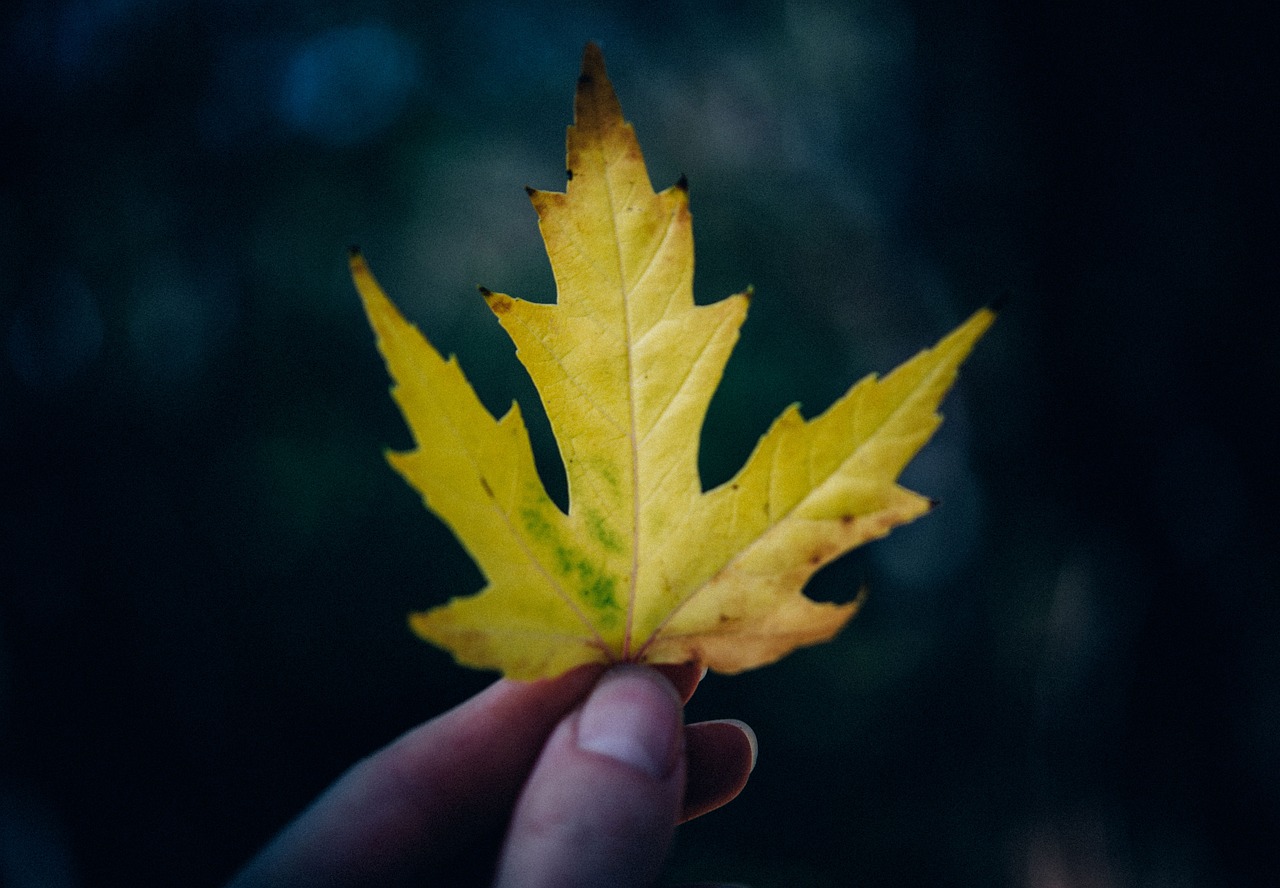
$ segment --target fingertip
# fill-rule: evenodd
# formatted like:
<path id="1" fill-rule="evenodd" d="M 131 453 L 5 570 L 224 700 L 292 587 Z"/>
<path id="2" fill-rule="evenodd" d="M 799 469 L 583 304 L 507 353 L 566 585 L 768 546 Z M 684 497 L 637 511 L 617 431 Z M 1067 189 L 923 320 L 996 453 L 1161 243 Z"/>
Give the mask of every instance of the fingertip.
<path id="1" fill-rule="evenodd" d="M 680 702 L 672 686 L 643 667 L 625 666 L 610 671 L 601 678 L 582 709 L 577 729 L 577 746 L 581 750 L 604 756 L 645 773 L 657 780 L 663 780 L 674 768 L 679 751 Z"/>
<path id="2" fill-rule="evenodd" d="M 663 675 L 672 684 L 683 703 L 687 703 L 708 671 L 702 664 L 695 661 L 678 664 L 661 664 L 655 665 L 651 668 Z"/>
<path id="3" fill-rule="evenodd" d="M 581 707 L 568 715 L 552 733 L 520 796 L 504 843 L 495 885 L 527 887 L 579 885 L 637 886 L 650 884 L 670 845 L 685 780 L 681 703 L 672 683 L 648 667 L 629 665 L 613 668 L 602 676 Z"/>
<path id="4" fill-rule="evenodd" d="M 685 743 L 687 766 L 686 788 L 680 819 L 682 823 L 719 808 L 736 798 L 745 787 L 758 757 L 758 742 L 754 731 L 742 721 L 727 719 L 692 724 L 685 728 Z"/>
<path id="5" fill-rule="evenodd" d="M 746 723 L 736 719 L 722 719 L 706 723 L 711 724 L 718 724 L 730 726 L 739 730 L 743 735 L 750 748 L 750 762 L 749 771 L 753 771 L 758 757 L 758 739 L 753 729 Z"/>

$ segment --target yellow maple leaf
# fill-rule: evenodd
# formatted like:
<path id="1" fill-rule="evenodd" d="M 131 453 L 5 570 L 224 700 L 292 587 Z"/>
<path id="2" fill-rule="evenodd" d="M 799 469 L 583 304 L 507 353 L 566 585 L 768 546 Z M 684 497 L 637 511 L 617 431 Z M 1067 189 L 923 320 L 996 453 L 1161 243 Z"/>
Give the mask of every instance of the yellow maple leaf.
<path id="1" fill-rule="evenodd" d="M 701 663 L 720 672 L 736 672 L 772 662 L 795 648 L 829 639 L 849 620 L 859 604 L 815 603 L 801 592 L 813 572 L 847 551 L 929 511 L 931 501 L 896 484 L 897 476 L 942 421 L 936 410 L 968 352 L 995 317 L 985 309 L 883 378 L 863 377 L 821 415 L 806 421 L 794 404 L 773 423 L 735 478 L 712 490 L 703 491 L 696 460 L 703 419 L 747 311 L 747 292 L 704 306 L 694 305 L 691 221 L 684 182 L 655 194 L 632 126 L 625 122 L 597 46 L 586 47 L 567 139 L 567 193 L 529 190 L 557 283 L 557 303 L 541 304 L 482 290 L 541 395 L 567 472 L 569 513 L 550 500 L 538 475 L 518 404 L 497 420 L 482 405 L 453 357 L 445 360 L 387 299 L 358 253 L 351 255 L 352 273 L 395 385 L 392 392 L 410 427 L 417 449 L 387 458 L 467 547 L 488 581 L 484 591 L 409 617 L 412 629 L 468 666 L 497 669 L 517 680 L 548 677 L 587 662 Z"/>

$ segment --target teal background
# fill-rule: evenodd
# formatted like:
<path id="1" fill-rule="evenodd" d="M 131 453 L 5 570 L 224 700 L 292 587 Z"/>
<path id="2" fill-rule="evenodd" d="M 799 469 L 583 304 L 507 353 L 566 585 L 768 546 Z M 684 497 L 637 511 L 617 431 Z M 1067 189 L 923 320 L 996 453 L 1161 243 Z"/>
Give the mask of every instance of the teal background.
<path id="1" fill-rule="evenodd" d="M 869 586 L 866 609 L 836 641 L 741 677 L 706 679 L 689 718 L 741 717 L 760 734 L 760 764 L 739 801 L 680 830 L 668 870 L 672 881 L 719 877 L 758 885 L 1272 885 L 1280 791 L 1275 435 L 1267 429 L 1277 398 L 1273 56 L 1256 25 L 1220 6 L 896 2 L 476 3 L 25 0 L 0 12 L 0 448 L 0 882 L 7 886 L 217 885 L 347 765 L 490 682 L 409 635 L 405 614 L 477 589 L 481 579 L 456 542 L 384 463 L 381 451 L 409 443 L 344 265 L 346 247 L 358 243 L 392 296 L 444 351 L 455 352 L 491 410 L 522 402 L 548 485 L 563 499 L 563 477 L 533 390 L 475 286 L 546 300 L 554 290 L 524 187 L 562 188 L 564 131 L 583 43 L 599 40 L 658 187 L 689 177 L 701 302 L 755 285 L 751 314 L 706 423 L 702 461 L 708 485 L 729 477 L 776 413 L 795 400 L 812 416 L 865 372 L 887 370 L 988 301 L 1009 298 L 945 406 L 947 423 L 903 478 L 943 504 L 933 515 L 823 570 L 809 593 L 840 601 Z"/>

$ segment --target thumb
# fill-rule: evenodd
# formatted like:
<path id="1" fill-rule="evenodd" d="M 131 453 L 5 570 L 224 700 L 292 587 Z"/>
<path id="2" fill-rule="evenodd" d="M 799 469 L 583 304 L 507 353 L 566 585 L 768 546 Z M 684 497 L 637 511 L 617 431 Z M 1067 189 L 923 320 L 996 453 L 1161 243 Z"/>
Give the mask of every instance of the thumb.
<path id="1" fill-rule="evenodd" d="M 622 666 L 605 674 L 580 709 L 567 716 L 551 735 L 519 798 L 499 862 L 496 883 L 500 888 L 554 886 L 589 888 L 596 886 L 645 886 L 653 883 L 669 847 L 679 811 L 685 776 L 681 702 L 670 683 L 655 671 L 639 666 Z"/>

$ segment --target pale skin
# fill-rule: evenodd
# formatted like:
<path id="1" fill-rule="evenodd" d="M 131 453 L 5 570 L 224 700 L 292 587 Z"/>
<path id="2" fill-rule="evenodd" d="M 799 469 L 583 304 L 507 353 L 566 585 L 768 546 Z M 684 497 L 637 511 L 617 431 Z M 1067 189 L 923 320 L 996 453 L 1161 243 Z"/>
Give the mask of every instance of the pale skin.
<path id="1" fill-rule="evenodd" d="M 351 888 L 368 885 L 492 885 L 501 888 L 638 888 L 655 883 L 677 824 L 721 806 L 740 792 L 755 761 L 755 737 L 747 726 L 732 720 L 683 725 L 683 707 L 703 673 L 692 664 L 656 669 L 634 665 L 581 667 L 555 679 L 530 683 L 501 680 L 454 709 L 414 729 L 351 768 L 305 812 L 249 863 L 227 888 Z"/>

